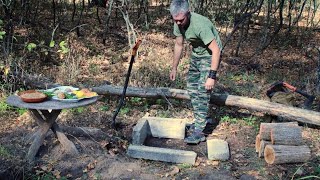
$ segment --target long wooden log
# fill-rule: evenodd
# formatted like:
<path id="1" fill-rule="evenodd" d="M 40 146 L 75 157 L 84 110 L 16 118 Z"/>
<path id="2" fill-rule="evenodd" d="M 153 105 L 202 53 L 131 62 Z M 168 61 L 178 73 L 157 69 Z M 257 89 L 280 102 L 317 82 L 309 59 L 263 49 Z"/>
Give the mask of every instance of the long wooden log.
<path id="1" fill-rule="evenodd" d="M 214 104 L 221 105 L 233 106 L 243 108 L 250 110 L 262 112 L 269 114 L 304 123 L 316 125 L 320 126 L 320 112 L 317 112 L 294 107 L 272 102 L 251 98 L 232 95 L 222 94 L 212 94 L 211 97 L 210 102 Z M 127 90 L 126 96 L 132 97 L 159 98 L 164 97 L 168 98 L 183 99 L 188 99 L 190 98 L 186 90 L 177 89 L 159 88 L 144 88 L 128 87 Z M 92 90 L 102 95 L 121 95 L 123 87 L 108 85 L 104 85 L 97 87 L 93 87 Z"/>
<path id="2" fill-rule="evenodd" d="M 317 112 L 294 107 L 272 102 L 251 98 L 232 95 L 222 94 L 212 94 L 210 101 L 213 104 L 231 106 L 243 108 L 254 111 L 264 112 L 264 113 L 281 117 L 287 119 L 309 124 L 320 126 L 320 112 Z M 126 96 L 129 97 L 157 98 L 164 98 L 186 99 L 190 99 L 190 98 L 186 90 L 165 88 L 146 88 L 128 87 L 126 92 Z M 87 87 L 101 95 L 116 95 L 120 96 L 124 88 L 120 86 L 106 85 L 96 87 Z M 36 83 L 35 84 L 36 80 L 25 80 L 26 84 L 36 88 L 54 87 L 59 85 L 52 83 L 51 84 L 45 81 L 45 83 Z"/>
<path id="3" fill-rule="evenodd" d="M 296 122 L 286 122 L 282 123 L 262 123 L 261 122 L 259 132 L 261 141 L 262 140 L 271 141 L 271 133 L 272 129 L 275 129 L 283 127 L 297 127 L 298 125 L 298 123 Z"/>
<path id="4" fill-rule="evenodd" d="M 267 145 L 265 148 L 264 153 L 265 161 L 269 164 L 276 164 L 295 163 L 306 162 L 310 159 L 311 155 L 311 152 L 308 146 L 296 146 L 276 145 Z"/>
<path id="5" fill-rule="evenodd" d="M 285 145 L 294 145 L 299 146 L 297 145 L 302 145 L 303 141 L 302 136 L 302 127 L 296 126 L 298 127 L 283 127 L 273 128 L 271 131 L 271 140 L 272 144 Z"/>

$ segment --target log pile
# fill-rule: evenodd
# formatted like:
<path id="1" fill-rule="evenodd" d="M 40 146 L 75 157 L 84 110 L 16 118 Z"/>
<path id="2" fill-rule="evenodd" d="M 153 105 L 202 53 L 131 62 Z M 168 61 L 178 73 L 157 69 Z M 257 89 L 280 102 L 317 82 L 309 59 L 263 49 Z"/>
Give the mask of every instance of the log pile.
<path id="1" fill-rule="evenodd" d="M 297 163 L 304 162 L 308 161 L 311 156 L 311 152 L 308 146 L 303 144 L 302 133 L 302 128 L 298 126 L 298 122 L 286 122 L 282 123 L 261 123 L 259 133 L 256 137 L 255 147 L 259 157 L 264 159 L 269 164 L 274 164 Z"/>

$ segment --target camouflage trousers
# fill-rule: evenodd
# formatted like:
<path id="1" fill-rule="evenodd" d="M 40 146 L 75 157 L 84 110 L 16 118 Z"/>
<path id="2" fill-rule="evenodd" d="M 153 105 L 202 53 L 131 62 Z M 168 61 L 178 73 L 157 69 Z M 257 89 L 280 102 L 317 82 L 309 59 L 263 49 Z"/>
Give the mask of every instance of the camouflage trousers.
<path id="1" fill-rule="evenodd" d="M 201 130 L 201 131 L 205 128 L 206 124 L 206 119 L 208 116 L 209 104 L 210 94 L 211 93 L 206 90 L 204 85 L 207 79 L 209 71 L 211 67 L 211 57 L 202 58 L 198 58 L 192 57 L 190 63 L 190 64 L 188 75 L 187 86 L 188 91 L 191 101 L 194 115 L 195 129 Z"/>

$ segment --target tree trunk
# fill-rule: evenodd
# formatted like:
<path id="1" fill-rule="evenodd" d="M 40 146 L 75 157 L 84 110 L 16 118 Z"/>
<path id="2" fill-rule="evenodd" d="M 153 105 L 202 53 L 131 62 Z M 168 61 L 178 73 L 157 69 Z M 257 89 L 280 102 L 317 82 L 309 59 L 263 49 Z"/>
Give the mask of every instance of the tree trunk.
<path id="1" fill-rule="evenodd" d="M 271 139 L 271 132 L 273 129 L 277 129 L 283 127 L 298 127 L 298 123 L 296 122 L 288 122 L 284 123 L 261 123 L 260 126 L 259 135 L 260 133 L 260 139 L 263 140 L 270 141 Z"/>
<path id="2" fill-rule="evenodd" d="M 296 146 L 276 145 L 267 145 L 264 152 L 265 161 L 269 164 L 278 164 L 293 163 L 297 163 L 304 162 L 308 161 L 311 156 L 311 152 L 308 146 Z"/>
<path id="3" fill-rule="evenodd" d="M 261 140 L 259 150 L 258 156 L 259 158 L 263 158 L 264 156 L 264 151 L 266 146 L 272 144 L 270 143 L 272 142 L 268 141 Z"/>
<path id="4" fill-rule="evenodd" d="M 302 128 L 298 126 L 297 127 L 293 127 L 287 126 L 289 127 L 278 127 L 271 129 L 271 140 L 272 144 L 283 145 L 295 145 L 297 146 L 302 144 L 303 143 L 302 134 Z"/>

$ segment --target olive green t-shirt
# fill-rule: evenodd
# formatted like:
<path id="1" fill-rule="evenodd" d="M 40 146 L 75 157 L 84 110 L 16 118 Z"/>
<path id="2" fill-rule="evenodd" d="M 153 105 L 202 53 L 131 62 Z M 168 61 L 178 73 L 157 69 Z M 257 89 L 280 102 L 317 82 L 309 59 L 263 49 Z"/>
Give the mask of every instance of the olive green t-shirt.
<path id="1" fill-rule="evenodd" d="M 222 45 L 218 32 L 213 24 L 208 18 L 203 16 L 196 13 L 191 13 L 190 22 L 189 26 L 186 30 L 182 29 L 181 30 L 175 22 L 174 24 L 174 28 L 173 32 L 175 36 L 180 36 L 182 35 L 184 39 L 188 41 L 192 46 L 192 56 L 199 57 L 207 57 L 212 55 L 211 51 L 208 47 L 212 40 L 215 40 L 221 50 L 222 49 Z"/>

